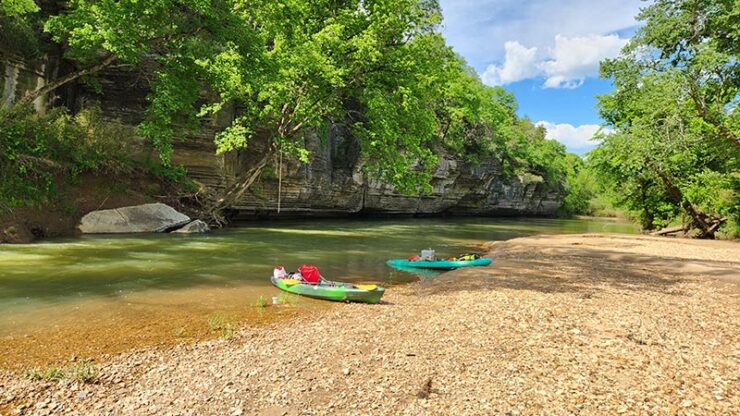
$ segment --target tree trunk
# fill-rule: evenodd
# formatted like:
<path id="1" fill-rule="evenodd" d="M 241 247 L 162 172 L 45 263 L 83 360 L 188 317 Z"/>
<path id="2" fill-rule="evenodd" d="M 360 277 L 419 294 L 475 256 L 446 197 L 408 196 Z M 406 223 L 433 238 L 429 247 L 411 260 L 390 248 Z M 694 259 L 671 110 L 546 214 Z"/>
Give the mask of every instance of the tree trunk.
<path id="1" fill-rule="evenodd" d="M 231 205 L 243 195 L 251 186 L 258 177 L 273 155 L 275 151 L 271 147 L 259 161 L 252 167 L 248 169 L 238 177 L 236 181 L 218 198 L 207 208 L 206 213 L 212 223 L 218 226 L 222 226 L 227 222 L 223 216 L 222 211 Z"/>
<path id="2" fill-rule="evenodd" d="M 641 192 L 641 199 L 642 203 L 643 213 L 641 224 L 643 230 L 652 230 L 655 228 L 654 221 L 654 215 L 650 210 L 647 202 L 646 187 L 646 181 L 642 180 L 640 188 Z"/>
<path id="3" fill-rule="evenodd" d="M 683 231 L 687 231 L 691 228 L 690 227 L 686 225 L 682 225 L 680 226 L 670 227 L 662 229 L 661 230 L 650 233 L 650 235 L 657 236 L 670 234 Z"/>
<path id="4" fill-rule="evenodd" d="M 700 211 L 684 198 L 681 191 L 670 179 L 665 173 L 659 170 L 657 172 L 667 189 L 672 198 L 693 218 L 693 225 L 701 231 L 699 238 L 713 239 L 716 227 L 711 226 L 707 221 L 712 219 L 706 214 Z"/>
<path id="5" fill-rule="evenodd" d="M 15 103 L 16 106 L 21 106 L 26 105 L 32 102 L 36 99 L 68 83 L 87 75 L 99 72 L 113 63 L 118 57 L 114 54 L 110 54 L 98 64 L 91 67 L 73 72 L 55 80 L 38 89 L 28 93 Z"/>

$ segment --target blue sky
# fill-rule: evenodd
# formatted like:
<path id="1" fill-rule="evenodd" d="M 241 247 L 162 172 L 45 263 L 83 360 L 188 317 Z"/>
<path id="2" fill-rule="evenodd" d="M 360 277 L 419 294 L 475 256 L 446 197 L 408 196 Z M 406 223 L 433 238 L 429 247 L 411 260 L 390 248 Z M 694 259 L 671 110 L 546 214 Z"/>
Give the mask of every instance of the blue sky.
<path id="1" fill-rule="evenodd" d="M 503 86 L 514 93 L 519 103 L 519 114 L 545 126 L 550 138 L 564 143 L 569 150 L 581 154 L 595 147 L 589 140 L 601 123 L 597 110 L 595 95 L 608 92 L 612 89 L 610 81 L 598 78 L 598 62 L 603 59 L 616 56 L 635 30 L 637 24 L 634 18 L 643 2 L 635 0 L 440 0 L 444 16 L 443 33 L 449 44 L 475 68 L 485 84 Z"/>

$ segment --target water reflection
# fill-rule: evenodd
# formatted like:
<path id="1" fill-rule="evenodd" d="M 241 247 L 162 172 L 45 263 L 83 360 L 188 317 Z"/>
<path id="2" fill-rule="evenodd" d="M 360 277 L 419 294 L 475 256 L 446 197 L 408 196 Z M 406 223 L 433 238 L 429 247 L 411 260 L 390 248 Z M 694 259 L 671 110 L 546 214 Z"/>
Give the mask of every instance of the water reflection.
<path id="1" fill-rule="evenodd" d="M 201 236 L 145 235 L 112 237 L 108 236 L 89 236 L 77 239 L 47 241 L 40 244 L 0 247 L 0 335 L 28 323 L 23 314 L 32 314 L 35 320 L 54 326 L 62 316 L 86 315 L 86 302 L 93 300 L 97 308 L 108 308 L 111 313 L 124 313 L 133 296 L 142 305 L 165 303 L 170 299 L 178 299 L 178 305 L 202 306 L 206 304 L 226 307 L 251 303 L 259 296 L 273 294 L 267 278 L 275 265 L 282 265 L 291 270 L 304 263 L 317 264 L 325 276 L 334 280 L 367 281 L 391 284 L 417 280 L 422 272 L 425 277 L 432 277 L 438 272 L 393 270 L 385 265 L 386 259 L 411 255 L 426 247 L 433 247 L 443 257 L 473 250 L 483 242 L 541 233 L 606 232 L 636 232 L 632 225 L 611 221 L 527 219 L 462 218 L 458 219 L 423 219 L 340 221 L 323 220 L 292 222 L 253 223 Z"/>

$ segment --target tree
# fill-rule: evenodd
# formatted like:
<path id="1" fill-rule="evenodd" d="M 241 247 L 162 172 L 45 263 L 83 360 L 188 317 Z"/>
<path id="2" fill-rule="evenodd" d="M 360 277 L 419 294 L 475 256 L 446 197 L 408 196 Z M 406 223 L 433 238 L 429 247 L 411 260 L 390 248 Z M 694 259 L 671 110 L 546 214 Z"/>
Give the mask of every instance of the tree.
<path id="1" fill-rule="evenodd" d="M 680 213 L 690 216 L 690 225 L 699 230 L 699 237 L 712 238 L 719 227 L 730 217 L 738 218 L 738 207 L 730 202 L 712 206 L 705 205 L 706 195 L 725 191 L 705 185 L 732 187 L 732 181 L 701 180 L 722 175 L 737 177 L 740 146 L 738 135 L 740 124 L 737 110 L 740 76 L 735 54 L 737 46 L 728 40 L 737 39 L 739 28 L 726 17 L 735 12 L 732 1 L 713 1 L 691 0 L 671 1 L 657 0 L 637 17 L 645 23 L 618 58 L 602 62 L 602 76 L 613 78 L 616 89 L 613 93 L 599 97 L 600 113 L 614 133 L 604 137 L 602 144 L 589 156 L 597 172 L 614 187 L 621 205 L 639 213 L 644 228 L 666 225 Z M 732 201 L 736 190 L 729 188 L 726 196 Z"/>
<path id="2" fill-rule="evenodd" d="M 246 85 L 243 81 L 225 82 L 222 77 L 244 80 L 245 63 L 235 59 L 224 65 L 223 59 L 206 62 L 205 70 L 216 78 L 214 84 L 220 99 L 207 110 L 218 111 L 226 102 L 244 110 L 231 126 L 217 136 L 216 141 L 220 152 L 244 149 L 257 134 L 267 135 L 271 144 L 261 160 L 237 178 L 236 182 L 209 208 L 213 214 L 246 192 L 276 149 L 292 153 L 305 161 L 309 155 L 303 145 L 303 135 L 327 122 L 347 125 L 360 143 L 366 171 L 393 185 L 402 192 L 418 192 L 429 187 L 430 172 L 436 165 L 434 147 L 440 138 L 440 125 L 436 111 L 449 78 L 448 68 L 458 68 L 461 64 L 435 28 L 441 17 L 436 3 L 412 1 L 381 1 L 350 2 L 291 2 L 280 8 L 257 4 L 258 11 L 250 13 L 268 45 L 263 55 L 266 69 Z"/>
<path id="3" fill-rule="evenodd" d="M 66 9 L 46 19 L 44 28 L 62 47 L 65 58 L 74 63 L 78 69 L 69 73 L 22 97 L 15 105 L 22 106 L 62 86 L 87 76 L 96 74 L 116 62 L 136 65 L 152 56 L 166 56 L 173 60 L 179 55 L 199 50 L 204 53 L 216 44 L 235 41 L 235 39 L 224 37 L 225 33 L 234 34 L 240 30 L 249 33 L 249 26 L 234 26 L 237 22 L 232 11 L 235 2 L 227 0 L 201 0 L 197 1 L 171 0 L 72 0 Z M 19 13 L 33 11 L 25 0 L 4 0 L 3 5 L 16 4 L 11 9 Z"/>
<path id="4" fill-rule="evenodd" d="M 32 0 L 0 0 L 0 16 L 4 15 L 11 17 L 16 17 L 21 16 L 25 14 L 37 12 L 39 9 L 35 2 Z"/>
<path id="5" fill-rule="evenodd" d="M 735 0 L 656 0 L 652 5 L 644 9 L 637 18 L 645 23 L 630 43 L 627 52 L 639 54 L 643 48 L 647 53 L 639 58 L 646 69 L 658 72 L 677 70 L 681 77 L 681 85 L 688 94 L 694 106 L 697 117 L 717 131 L 715 133 L 736 146 L 740 146 L 738 132 L 740 115 L 733 111 L 738 102 L 737 92 L 740 85 L 740 67 L 737 61 L 740 39 L 740 8 Z"/>

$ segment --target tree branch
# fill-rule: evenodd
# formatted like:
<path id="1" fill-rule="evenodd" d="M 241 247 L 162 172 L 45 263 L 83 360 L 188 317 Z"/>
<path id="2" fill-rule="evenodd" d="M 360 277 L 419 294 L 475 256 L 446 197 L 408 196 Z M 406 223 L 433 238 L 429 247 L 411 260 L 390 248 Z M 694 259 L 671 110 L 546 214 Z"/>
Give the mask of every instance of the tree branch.
<path id="1" fill-rule="evenodd" d="M 705 100 L 701 97 L 696 85 L 696 80 L 692 78 L 690 80 L 690 95 L 697 111 L 702 119 L 707 123 L 714 126 L 718 129 L 720 134 L 735 145 L 740 147 L 740 138 L 732 133 L 726 126 L 715 118 L 710 112 Z"/>
<path id="2" fill-rule="evenodd" d="M 98 64 L 91 67 L 73 72 L 63 77 L 57 79 L 41 88 L 28 93 L 15 103 L 16 106 L 21 106 L 26 105 L 32 102 L 36 99 L 68 83 L 87 75 L 98 72 L 103 69 L 111 65 L 118 57 L 114 54 L 109 54 Z"/>

